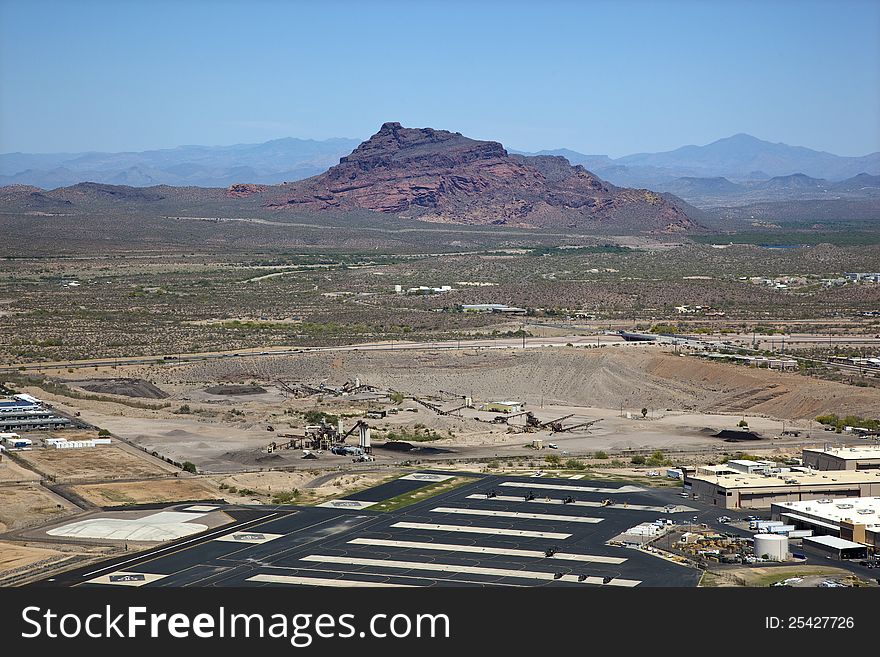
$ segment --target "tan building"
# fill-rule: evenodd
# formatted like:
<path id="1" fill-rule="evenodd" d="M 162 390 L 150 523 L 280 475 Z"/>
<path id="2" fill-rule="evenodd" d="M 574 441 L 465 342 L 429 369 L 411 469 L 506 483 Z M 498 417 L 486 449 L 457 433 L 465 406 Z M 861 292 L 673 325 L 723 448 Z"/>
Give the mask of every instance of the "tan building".
<path id="1" fill-rule="evenodd" d="M 686 476 L 684 488 L 705 501 L 726 509 L 767 509 L 773 504 L 830 498 L 880 496 L 880 470 L 845 470 L 833 472 L 787 472 L 775 475 L 747 474 L 743 473 L 718 475 L 698 474 Z"/>
<path id="2" fill-rule="evenodd" d="M 880 470 L 880 447 L 868 446 L 864 447 L 852 447 L 821 449 L 817 448 L 809 449 L 805 448 L 802 453 L 804 465 L 820 471 L 841 470 Z"/>

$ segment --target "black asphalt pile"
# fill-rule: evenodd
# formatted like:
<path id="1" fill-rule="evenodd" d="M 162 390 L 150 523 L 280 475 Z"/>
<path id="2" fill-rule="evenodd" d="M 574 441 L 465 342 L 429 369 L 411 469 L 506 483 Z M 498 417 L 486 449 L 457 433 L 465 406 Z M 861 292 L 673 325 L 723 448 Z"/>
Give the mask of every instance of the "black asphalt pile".
<path id="1" fill-rule="evenodd" d="M 755 441 L 762 440 L 761 436 L 753 432 L 745 430 L 732 430 L 724 429 L 715 434 L 715 437 L 723 439 L 726 442 L 732 442 Z"/>
<path id="2" fill-rule="evenodd" d="M 432 454 L 453 453 L 453 450 L 433 447 L 427 447 L 417 446 L 405 441 L 389 441 L 381 445 L 377 444 L 373 446 L 378 449 L 401 452 L 415 452 L 426 455 Z"/>
<path id="3" fill-rule="evenodd" d="M 84 390 L 91 392 L 140 398 L 159 399 L 166 399 L 169 395 L 149 381 L 133 378 L 120 378 L 116 379 L 100 379 L 72 382 L 76 386 Z"/>

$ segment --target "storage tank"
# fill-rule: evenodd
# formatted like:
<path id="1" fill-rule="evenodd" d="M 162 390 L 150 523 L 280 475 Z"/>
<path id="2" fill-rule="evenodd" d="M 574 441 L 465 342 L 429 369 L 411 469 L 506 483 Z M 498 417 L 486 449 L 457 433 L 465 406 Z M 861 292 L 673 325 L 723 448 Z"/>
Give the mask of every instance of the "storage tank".
<path id="1" fill-rule="evenodd" d="M 371 442 L 370 427 L 367 425 L 362 423 L 359 428 L 359 445 L 365 452 L 369 453 L 371 450 Z"/>
<path id="2" fill-rule="evenodd" d="M 777 561 L 785 561 L 788 557 L 788 546 L 789 542 L 787 536 L 778 534 L 760 534 L 754 536 L 754 552 L 756 557 L 763 557 L 766 555 L 770 560 Z"/>

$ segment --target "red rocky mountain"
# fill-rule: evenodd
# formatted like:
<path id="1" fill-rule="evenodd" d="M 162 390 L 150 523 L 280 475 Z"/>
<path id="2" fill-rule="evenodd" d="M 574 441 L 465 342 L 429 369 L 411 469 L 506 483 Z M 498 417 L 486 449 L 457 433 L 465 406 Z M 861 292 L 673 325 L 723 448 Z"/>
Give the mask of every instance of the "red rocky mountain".
<path id="1" fill-rule="evenodd" d="M 457 133 L 427 128 L 406 128 L 397 123 L 385 123 L 378 132 L 322 175 L 271 189 L 268 207 L 295 208 L 304 211 L 340 211 L 362 209 L 439 222 L 473 224 L 502 224 L 525 227 L 565 227 L 665 233 L 684 232 L 700 226 L 688 213 L 692 208 L 679 199 L 642 189 L 619 188 L 604 181 L 580 166 L 573 166 L 562 156 L 511 156 L 499 142 L 470 139 Z"/>

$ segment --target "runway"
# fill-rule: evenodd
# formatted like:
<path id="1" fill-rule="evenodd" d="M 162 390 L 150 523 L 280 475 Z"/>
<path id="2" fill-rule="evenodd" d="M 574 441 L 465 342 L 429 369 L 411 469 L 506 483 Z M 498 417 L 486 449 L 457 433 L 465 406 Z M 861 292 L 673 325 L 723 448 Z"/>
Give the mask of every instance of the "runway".
<path id="1" fill-rule="evenodd" d="M 144 587 L 313 586 L 354 587 L 381 586 L 556 586 L 595 587 L 696 586 L 700 572 L 634 549 L 606 545 L 607 541 L 633 525 L 658 519 L 658 509 L 672 517 L 689 509 L 660 504 L 659 493 L 628 485 L 565 479 L 470 475 L 472 482 L 392 512 L 373 511 L 368 507 L 231 507 L 223 509 L 238 522 L 135 555 L 83 568 L 38 583 L 34 586 Z M 360 492 L 358 499 L 377 502 L 428 482 L 412 476 Z M 569 503 L 556 502 L 550 515 L 546 500 L 533 495 L 557 489 L 574 499 Z M 614 495 L 614 504 L 602 504 L 607 495 Z M 505 496 L 494 496 L 494 490 L 505 490 Z"/>

